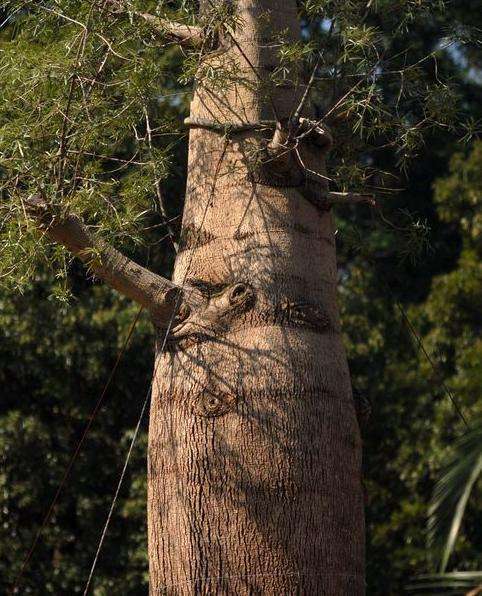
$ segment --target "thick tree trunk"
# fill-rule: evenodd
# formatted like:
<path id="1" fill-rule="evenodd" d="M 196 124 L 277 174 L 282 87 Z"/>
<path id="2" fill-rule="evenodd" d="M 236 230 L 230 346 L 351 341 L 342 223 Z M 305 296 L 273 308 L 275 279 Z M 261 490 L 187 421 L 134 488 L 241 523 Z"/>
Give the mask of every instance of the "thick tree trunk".
<path id="1" fill-rule="evenodd" d="M 299 36 L 295 0 L 240 0 L 239 9 L 243 22 L 226 52 L 209 59 L 214 63 L 235 63 L 240 81 L 221 90 L 198 85 L 191 107 L 188 180 L 183 229 L 183 245 L 176 262 L 174 282 L 200 286 L 216 307 L 204 321 L 193 316 L 177 326 L 168 351 L 157 354 L 149 433 L 148 507 L 150 584 L 151 594 L 266 594 L 359 595 L 364 593 L 364 526 L 360 471 L 361 447 L 345 353 L 342 345 L 336 301 L 337 275 L 332 217 L 329 211 L 321 212 L 295 186 L 271 180 L 257 166 L 252 153 L 267 133 L 248 126 L 230 135 L 207 123 L 256 123 L 274 119 L 281 121 L 293 115 L 303 89 L 287 83 L 271 89 L 261 84 L 277 64 L 276 49 L 267 47 L 267 30 L 272 35 L 286 29 L 293 40 Z M 325 167 L 321 149 L 304 150 L 304 163 L 322 174 Z"/>

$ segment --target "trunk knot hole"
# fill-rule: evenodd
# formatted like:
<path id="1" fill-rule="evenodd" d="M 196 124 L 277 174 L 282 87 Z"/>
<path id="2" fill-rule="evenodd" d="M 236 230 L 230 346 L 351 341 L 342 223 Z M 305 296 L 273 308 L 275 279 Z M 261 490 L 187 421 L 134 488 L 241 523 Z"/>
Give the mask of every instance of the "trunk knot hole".
<path id="1" fill-rule="evenodd" d="M 237 305 L 248 300 L 253 298 L 253 293 L 250 287 L 243 283 L 236 283 L 231 288 L 229 294 L 229 300 L 231 305 Z"/>
<path id="2" fill-rule="evenodd" d="M 231 411 L 235 408 L 237 400 L 235 396 L 231 394 L 220 392 L 215 394 L 212 390 L 205 389 L 203 393 L 196 398 L 193 405 L 193 410 L 195 414 L 202 417 L 213 418 L 221 416 Z"/>
<path id="3" fill-rule="evenodd" d="M 220 284 L 211 284 L 197 280 L 190 280 L 189 284 L 197 289 L 203 296 L 203 302 L 198 306 L 181 306 L 170 335 L 170 348 L 183 342 L 185 347 L 189 343 L 203 341 L 225 334 L 232 328 L 234 321 L 244 313 L 252 309 L 256 301 L 255 291 L 251 285 L 245 282 L 240 282 Z"/>

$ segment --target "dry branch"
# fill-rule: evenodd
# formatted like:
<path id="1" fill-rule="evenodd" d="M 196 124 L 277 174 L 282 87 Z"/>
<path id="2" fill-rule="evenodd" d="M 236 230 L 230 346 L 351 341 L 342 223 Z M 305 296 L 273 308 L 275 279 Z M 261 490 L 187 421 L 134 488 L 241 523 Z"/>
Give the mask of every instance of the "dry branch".
<path id="1" fill-rule="evenodd" d="M 125 256 L 102 240 L 94 237 L 78 216 L 73 215 L 59 216 L 53 215 L 48 203 L 43 197 L 36 195 L 28 199 L 25 204 L 28 213 L 36 222 L 39 228 L 52 240 L 66 247 L 69 251 L 80 259 L 91 269 L 94 274 L 120 293 L 137 302 L 152 313 L 158 325 L 162 326 L 168 324 L 172 317 L 175 309 L 181 301 L 179 293 L 183 293 L 183 301 L 185 298 L 183 290 L 175 285 L 170 281 L 142 267 Z"/>
<path id="2" fill-rule="evenodd" d="M 365 203 L 376 206 L 376 202 L 373 195 L 356 193 L 350 192 L 327 192 L 326 197 L 327 202 L 331 205 L 336 204 Z"/>
<path id="3" fill-rule="evenodd" d="M 198 47 L 202 46 L 205 39 L 205 35 L 203 30 L 201 27 L 184 24 L 171 21 L 168 19 L 141 12 L 136 12 L 135 14 L 143 19 L 164 35 L 172 40 L 182 45 Z"/>

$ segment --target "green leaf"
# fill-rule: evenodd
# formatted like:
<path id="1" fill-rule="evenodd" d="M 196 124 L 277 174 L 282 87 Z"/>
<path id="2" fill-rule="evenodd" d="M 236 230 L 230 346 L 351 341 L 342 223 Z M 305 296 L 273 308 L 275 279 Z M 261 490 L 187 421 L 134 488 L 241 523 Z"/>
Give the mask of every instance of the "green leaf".
<path id="1" fill-rule="evenodd" d="M 441 573 L 445 571 L 456 541 L 470 494 L 482 471 L 482 421 L 478 421 L 476 425 L 461 438 L 456 445 L 455 454 L 446 467 L 442 476 L 436 484 L 429 512 L 428 528 L 429 532 L 429 546 L 435 551 Z"/>
<path id="2" fill-rule="evenodd" d="M 464 572 L 460 572 L 445 573 L 430 575 L 423 575 L 416 578 L 407 586 L 406 591 L 414 595 L 422 595 L 426 596 L 430 595 L 437 596 L 441 596 L 441 594 L 453 596 L 463 596 L 467 595 L 468 591 L 482 586 L 482 571 Z"/>

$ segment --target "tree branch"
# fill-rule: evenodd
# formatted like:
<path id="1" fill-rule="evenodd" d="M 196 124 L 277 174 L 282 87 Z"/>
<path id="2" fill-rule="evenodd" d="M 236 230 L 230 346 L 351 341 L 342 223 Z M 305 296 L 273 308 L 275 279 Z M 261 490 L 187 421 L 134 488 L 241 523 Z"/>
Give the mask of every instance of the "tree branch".
<path id="1" fill-rule="evenodd" d="M 155 16 L 148 13 L 139 12 L 135 12 L 136 15 L 142 18 L 160 32 L 181 45 L 198 47 L 202 46 L 205 39 L 205 35 L 202 27 L 188 25 L 171 21 L 165 18 Z"/>
<path id="2" fill-rule="evenodd" d="M 376 206 L 376 202 L 373 195 L 349 192 L 326 192 L 326 200 L 330 205 L 335 204 L 365 203 L 370 204 L 368 205 Z"/>
<path id="3" fill-rule="evenodd" d="M 183 301 L 195 305 L 199 300 L 193 287 L 185 291 L 168 280 L 140 266 L 100 239 L 93 237 L 88 229 L 76 215 L 61 217 L 54 216 L 45 199 L 37 194 L 24 202 L 28 213 L 37 223 L 38 227 L 52 240 L 64 246 L 87 265 L 94 274 L 120 293 L 137 302 L 151 312 L 157 324 L 165 327 L 172 318 L 177 307 Z"/>
<path id="4" fill-rule="evenodd" d="M 330 150 L 333 144 L 333 138 L 327 126 L 319 124 L 315 121 L 305 118 L 299 118 L 299 130 L 297 140 L 301 141 L 304 137 L 308 137 L 312 142 L 326 152 Z"/>

